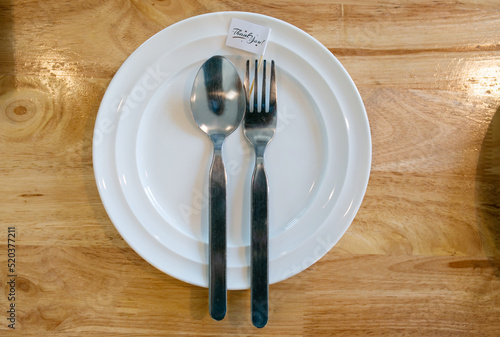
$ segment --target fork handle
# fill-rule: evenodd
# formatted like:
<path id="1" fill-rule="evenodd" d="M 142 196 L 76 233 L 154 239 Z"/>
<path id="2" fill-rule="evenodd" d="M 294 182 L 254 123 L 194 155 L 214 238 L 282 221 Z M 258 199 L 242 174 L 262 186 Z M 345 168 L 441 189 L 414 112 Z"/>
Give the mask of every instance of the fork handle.
<path id="1" fill-rule="evenodd" d="M 225 317 L 227 300 L 226 287 L 226 189 L 226 174 L 224 164 L 222 158 L 222 145 L 218 146 L 214 146 L 214 153 L 209 175 L 209 311 L 212 318 L 216 320 L 221 320 Z"/>
<path id="2" fill-rule="evenodd" d="M 251 184 L 251 300 L 252 322 L 257 328 L 261 328 L 266 325 L 268 320 L 269 300 L 269 274 L 268 251 L 268 189 L 267 178 L 264 166 L 264 160 L 263 156 L 257 156 Z"/>

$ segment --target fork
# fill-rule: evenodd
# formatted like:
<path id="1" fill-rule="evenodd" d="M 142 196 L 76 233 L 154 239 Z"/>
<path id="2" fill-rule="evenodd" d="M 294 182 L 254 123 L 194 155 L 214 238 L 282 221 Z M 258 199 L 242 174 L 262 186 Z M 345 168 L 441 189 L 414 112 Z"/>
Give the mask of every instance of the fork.
<path id="1" fill-rule="evenodd" d="M 244 83 L 246 95 L 246 108 L 243 126 L 243 132 L 248 141 L 253 145 L 256 157 L 254 170 L 251 183 L 251 300 L 252 322 L 257 328 L 262 328 L 267 324 L 269 308 L 269 263 L 268 258 L 269 246 L 268 213 L 268 186 L 266 173 L 264 167 L 264 153 L 267 145 L 274 137 L 277 121 L 277 97 L 275 67 L 275 62 L 271 61 L 269 100 L 268 108 L 266 110 L 266 60 L 263 60 L 263 74 L 261 100 L 259 105 L 258 97 L 259 75 L 258 62 L 255 60 L 255 71 L 253 92 L 254 96 L 252 110 L 250 103 L 250 61 L 247 60 Z"/>

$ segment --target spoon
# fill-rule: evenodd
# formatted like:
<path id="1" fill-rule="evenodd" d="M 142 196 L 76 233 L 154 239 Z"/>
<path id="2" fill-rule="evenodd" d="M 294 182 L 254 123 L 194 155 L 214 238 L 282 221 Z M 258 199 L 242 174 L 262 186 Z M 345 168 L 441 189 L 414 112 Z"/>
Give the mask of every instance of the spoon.
<path id="1" fill-rule="evenodd" d="M 204 63 L 196 75 L 192 91 L 190 104 L 193 116 L 196 123 L 208 136 L 212 140 L 214 151 L 209 176 L 209 311 L 212 318 L 216 320 L 222 320 L 226 313 L 227 293 L 226 280 L 226 174 L 222 156 L 222 148 L 224 141 L 241 123 L 245 110 L 245 92 L 239 76 L 235 67 L 228 59 L 222 56 L 213 56 Z"/>

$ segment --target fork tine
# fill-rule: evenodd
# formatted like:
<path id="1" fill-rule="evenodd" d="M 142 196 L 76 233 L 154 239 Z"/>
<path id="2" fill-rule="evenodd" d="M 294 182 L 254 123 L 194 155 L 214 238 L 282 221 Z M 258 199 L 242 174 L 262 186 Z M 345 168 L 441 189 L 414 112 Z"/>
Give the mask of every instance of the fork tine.
<path id="1" fill-rule="evenodd" d="M 255 68 L 254 87 L 254 105 L 253 112 L 259 112 L 258 109 L 258 93 L 257 95 L 258 89 L 258 62 L 259 61 L 255 60 Z"/>
<path id="2" fill-rule="evenodd" d="M 250 61 L 248 60 L 247 59 L 246 66 L 244 82 L 244 86 L 246 99 L 246 111 L 249 111 L 250 103 L 250 91 L 249 76 L 250 78 L 249 72 L 250 64 L 249 66 Z"/>
<path id="3" fill-rule="evenodd" d="M 271 113 L 276 113 L 277 103 L 277 87 L 276 80 L 275 67 L 275 63 L 273 59 L 271 62 L 271 69 L 270 90 L 269 111 Z"/>
<path id="4" fill-rule="evenodd" d="M 261 106 L 261 112 L 266 112 L 266 60 L 264 60 L 263 63 L 263 72 L 262 87 Z"/>

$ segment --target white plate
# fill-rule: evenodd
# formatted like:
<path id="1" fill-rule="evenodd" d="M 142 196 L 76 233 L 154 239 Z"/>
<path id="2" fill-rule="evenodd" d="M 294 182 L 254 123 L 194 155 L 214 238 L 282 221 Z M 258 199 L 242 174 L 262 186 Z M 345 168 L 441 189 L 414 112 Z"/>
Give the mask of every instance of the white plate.
<path id="1" fill-rule="evenodd" d="M 114 225 L 131 247 L 152 265 L 172 276 L 195 285 L 207 287 L 208 235 L 207 183 L 212 151 L 211 142 L 194 123 L 189 105 L 189 99 L 195 75 L 204 61 L 214 55 L 226 55 L 243 74 L 244 63 L 252 54 L 225 46 L 225 38 L 232 17 L 271 27 L 271 36 L 266 53 L 266 59 L 275 59 L 277 67 L 278 95 L 278 126 L 276 135 L 268 148 L 265 159 L 270 191 L 270 283 L 274 283 L 296 274 L 310 266 L 333 247 L 350 225 L 362 201 L 368 181 L 371 159 L 371 143 L 368 119 L 358 91 L 344 68 L 328 50 L 308 34 L 285 22 L 263 15 L 238 12 L 223 12 L 197 16 L 170 26 L 149 39 L 128 58 L 112 80 L 100 106 L 94 132 L 93 154 L 95 175 L 101 199 Z M 249 287 L 249 192 L 250 179 L 253 167 L 253 152 L 238 128 L 225 142 L 223 152 L 227 172 L 228 204 L 228 289 L 245 289 Z"/>

